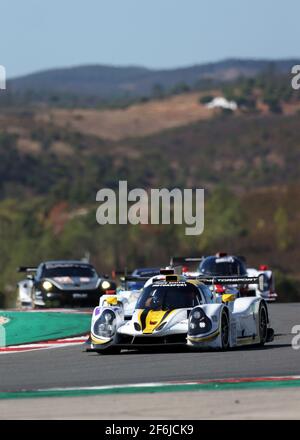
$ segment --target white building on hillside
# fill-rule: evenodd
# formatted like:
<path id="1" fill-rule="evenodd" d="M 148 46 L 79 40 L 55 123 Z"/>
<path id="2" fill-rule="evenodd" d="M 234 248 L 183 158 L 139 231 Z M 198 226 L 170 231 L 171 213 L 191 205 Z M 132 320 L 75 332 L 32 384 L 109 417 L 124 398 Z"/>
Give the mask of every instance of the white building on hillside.
<path id="1" fill-rule="evenodd" d="M 228 109 L 234 111 L 238 110 L 238 106 L 236 102 L 234 101 L 228 101 L 226 98 L 222 97 L 215 97 L 210 103 L 206 104 L 207 107 L 211 109 L 218 108 Z"/>

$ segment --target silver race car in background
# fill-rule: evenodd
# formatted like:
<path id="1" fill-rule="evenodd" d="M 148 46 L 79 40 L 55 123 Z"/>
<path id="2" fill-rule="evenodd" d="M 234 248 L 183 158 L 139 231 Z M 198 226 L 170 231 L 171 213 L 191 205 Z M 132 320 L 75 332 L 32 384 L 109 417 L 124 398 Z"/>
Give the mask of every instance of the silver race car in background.
<path id="1" fill-rule="evenodd" d="M 254 284 L 250 285 L 241 283 L 239 287 L 240 297 L 246 297 L 257 296 L 269 301 L 275 301 L 278 295 L 275 292 L 275 282 L 273 273 L 267 266 L 262 265 L 257 269 L 247 267 L 245 257 L 239 256 L 229 255 L 223 252 L 220 252 L 212 256 L 190 257 L 171 257 L 171 266 L 182 265 L 182 273 L 187 276 L 212 277 L 234 276 L 237 277 L 258 277 L 259 275 L 263 275 L 264 279 L 263 289 L 258 289 L 258 285 Z M 221 294 L 222 287 L 217 288 Z"/>
<path id="2" fill-rule="evenodd" d="M 258 296 L 263 298 L 269 302 L 273 302 L 277 300 L 278 296 L 275 290 L 275 280 L 274 273 L 265 265 L 260 265 L 258 269 L 252 268 L 247 268 L 247 275 L 250 277 L 257 277 L 263 274 L 264 276 L 264 286 L 263 291 L 259 291 L 258 286 L 254 284 L 255 285 L 249 285 L 249 290 L 253 295 Z"/>

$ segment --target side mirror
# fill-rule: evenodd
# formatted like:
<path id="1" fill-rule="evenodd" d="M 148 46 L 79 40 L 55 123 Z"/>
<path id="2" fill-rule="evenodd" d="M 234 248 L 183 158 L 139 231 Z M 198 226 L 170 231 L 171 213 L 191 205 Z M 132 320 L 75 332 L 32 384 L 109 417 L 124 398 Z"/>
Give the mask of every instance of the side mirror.
<path id="1" fill-rule="evenodd" d="M 224 303 L 231 302 L 235 301 L 236 297 L 236 295 L 232 294 L 223 294 L 222 297 L 222 302 Z"/>

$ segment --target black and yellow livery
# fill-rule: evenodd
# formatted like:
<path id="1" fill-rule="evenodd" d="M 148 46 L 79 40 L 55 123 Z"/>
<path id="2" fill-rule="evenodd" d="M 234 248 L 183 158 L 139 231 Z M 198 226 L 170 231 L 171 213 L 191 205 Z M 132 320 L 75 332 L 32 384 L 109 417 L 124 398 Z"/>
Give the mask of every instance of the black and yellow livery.
<path id="1" fill-rule="evenodd" d="M 91 332 L 91 338 L 88 349 L 100 353 L 106 353 L 118 351 L 124 348 L 139 348 L 152 346 L 173 345 L 182 345 L 195 349 L 212 348 L 225 350 L 240 344 L 242 338 L 245 342 L 250 338 L 250 343 L 264 343 L 272 340 L 273 331 L 269 326 L 269 319 L 266 304 L 258 298 L 238 298 L 238 289 L 235 294 L 232 288 L 221 297 L 217 298 L 207 285 L 222 281 L 224 285 L 240 282 L 238 278 L 222 277 L 222 280 L 206 279 L 188 279 L 181 275 L 177 275 L 169 270 L 163 272 L 159 275 L 145 281 L 144 287 L 136 302 L 134 312 L 129 320 L 124 317 L 125 291 L 123 297 L 122 290 L 113 298 L 104 296 L 100 306 L 95 309 L 92 319 Z M 259 280 L 251 278 L 247 282 L 259 282 Z M 258 317 L 253 321 L 253 312 Z M 245 278 L 241 282 L 245 283 Z"/>
<path id="2" fill-rule="evenodd" d="M 166 311 L 152 310 L 145 309 L 143 310 L 138 310 L 138 324 L 135 329 L 141 329 L 143 334 L 151 334 L 161 326 L 167 322 L 167 317 L 174 311 L 170 310 Z"/>

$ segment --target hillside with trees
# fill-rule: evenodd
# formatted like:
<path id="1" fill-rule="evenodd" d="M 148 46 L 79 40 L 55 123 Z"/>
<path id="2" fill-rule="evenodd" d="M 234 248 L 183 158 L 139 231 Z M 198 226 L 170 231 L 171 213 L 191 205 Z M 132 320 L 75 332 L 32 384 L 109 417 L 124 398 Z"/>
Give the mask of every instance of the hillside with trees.
<path id="1" fill-rule="evenodd" d="M 172 254 L 203 254 L 224 250 L 247 256 L 250 265 L 269 264 L 276 271 L 278 289 L 282 300 L 300 298 L 300 237 L 298 231 L 300 208 L 297 203 L 300 198 L 300 166 L 299 97 L 296 92 L 290 92 L 288 77 L 274 75 L 271 89 L 264 75 L 258 75 L 254 80 L 246 78 L 205 91 L 194 91 L 139 103 L 120 110 L 94 108 L 87 111 L 79 106 L 64 112 L 63 123 L 60 118 L 62 109 L 35 106 L 25 109 L 2 105 L 0 112 L 0 216 L 1 251 L 0 296 L 8 307 L 14 304 L 18 277 L 15 267 L 26 264 L 34 265 L 45 259 L 58 258 L 82 258 L 87 251 L 99 272 L 108 272 L 112 269 L 145 265 L 165 265 Z M 121 179 L 128 180 L 129 188 L 205 188 L 205 232 L 199 237 L 184 236 L 184 227 L 148 225 L 132 226 L 99 226 L 96 221 L 96 192 L 102 188 L 117 188 Z M 239 109 L 236 113 L 219 110 L 205 113 L 204 97 L 218 94 L 239 101 Z M 109 136 L 109 126 L 118 129 L 118 136 Z M 137 130 L 133 122 L 139 113 L 141 129 Z M 96 131 L 102 117 L 102 126 Z"/>
<path id="2" fill-rule="evenodd" d="M 67 107 L 82 106 L 88 107 L 119 106 L 126 106 L 138 100 L 146 100 L 153 97 L 159 98 L 196 89 L 206 90 L 215 85 L 234 82 L 241 78 L 253 78 L 264 72 L 274 72 L 278 75 L 290 75 L 291 67 L 298 63 L 295 59 L 279 60 L 228 59 L 220 62 L 210 63 L 165 70 L 153 69 L 133 66 L 125 67 L 100 65 L 80 66 L 43 71 L 8 80 L 8 91 L 5 97 L 5 105 L 23 105 L 27 107 L 32 104 L 45 104 L 53 106 Z"/>

